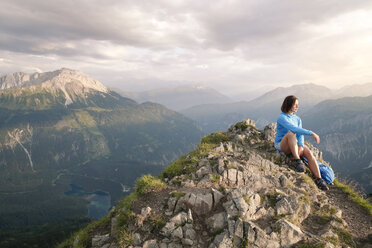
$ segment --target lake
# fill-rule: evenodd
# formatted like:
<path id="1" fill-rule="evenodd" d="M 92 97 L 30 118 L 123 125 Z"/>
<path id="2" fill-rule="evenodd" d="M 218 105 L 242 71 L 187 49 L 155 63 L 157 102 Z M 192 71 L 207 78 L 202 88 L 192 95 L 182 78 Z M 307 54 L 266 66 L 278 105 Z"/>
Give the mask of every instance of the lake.
<path id="1" fill-rule="evenodd" d="M 96 219 L 106 216 L 111 206 L 111 195 L 107 192 L 106 192 L 99 190 L 92 192 L 86 192 L 83 188 L 79 186 L 74 184 L 70 184 L 71 190 L 66 192 L 65 191 L 65 195 L 71 196 L 75 196 L 80 197 L 89 201 L 88 208 L 88 216 L 93 218 Z"/>

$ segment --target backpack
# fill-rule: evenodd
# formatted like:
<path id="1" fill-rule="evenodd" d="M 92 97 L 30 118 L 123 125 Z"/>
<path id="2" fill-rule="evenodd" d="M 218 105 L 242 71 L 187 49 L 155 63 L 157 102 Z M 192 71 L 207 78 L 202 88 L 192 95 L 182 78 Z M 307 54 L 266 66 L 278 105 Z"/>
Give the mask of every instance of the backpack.
<path id="1" fill-rule="evenodd" d="M 334 181 L 335 177 L 335 175 L 333 169 L 329 166 L 322 163 L 318 161 L 317 160 L 319 168 L 321 174 L 321 178 L 327 183 L 330 184 Z"/>
<path id="2" fill-rule="evenodd" d="M 335 178 L 335 175 L 333 169 L 329 166 L 320 162 L 321 161 L 317 161 L 319 168 L 321 176 L 322 179 L 328 184 L 334 183 L 333 182 Z M 307 165 L 308 167 L 307 159 L 304 157 L 302 157 L 302 158 Z"/>

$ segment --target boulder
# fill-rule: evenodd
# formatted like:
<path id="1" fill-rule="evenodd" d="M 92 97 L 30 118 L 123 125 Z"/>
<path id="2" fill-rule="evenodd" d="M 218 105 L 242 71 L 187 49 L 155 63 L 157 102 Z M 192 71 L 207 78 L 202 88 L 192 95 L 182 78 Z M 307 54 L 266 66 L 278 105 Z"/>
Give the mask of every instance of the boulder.
<path id="1" fill-rule="evenodd" d="M 255 122 L 255 121 L 251 119 L 247 119 L 245 122 L 245 124 L 250 125 L 254 127 L 256 127 Z"/>
<path id="2" fill-rule="evenodd" d="M 149 207 L 145 207 L 141 209 L 141 214 L 137 216 L 137 224 L 138 226 L 142 226 L 145 219 L 149 216 L 151 212 L 151 208 Z"/>
<path id="3" fill-rule="evenodd" d="M 164 242 L 160 243 L 159 248 L 168 248 L 168 244 L 166 243 L 162 243 Z"/>
<path id="4" fill-rule="evenodd" d="M 285 175 L 281 175 L 279 178 L 280 183 L 282 187 L 287 187 L 288 183 L 288 180 L 286 176 Z"/>
<path id="5" fill-rule="evenodd" d="M 165 236 L 167 237 L 171 237 L 170 236 L 174 230 L 175 230 L 176 226 L 174 222 L 167 222 L 165 226 L 162 229 L 160 233 Z"/>
<path id="6" fill-rule="evenodd" d="M 105 234 L 107 235 L 97 235 L 92 238 L 92 247 L 95 248 L 102 247 L 107 241 L 108 243 L 109 238 L 110 238 L 109 234 Z"/>
<path id="7" fill-rule="evenodd" d="M 228 219 L 227 222 L 227 229 L 230 235 L 230 237 L 232 237 L 235 231 L 235 220 L 231 219 Z"/>
<path id="8" fill-rule="evenodd" d="M 248 222 L 244 222 L 244 229 L 246 233 L 245 234 L 246 237 L 248 242 L 254 246 L 252 247 L 279 248 L 280 244 L 279 240 L 272 236 L 266 234 L 266 232 L 249 220 Z"/>
<path id="9" fill-rule="evenodd" d="M 185 238 L 187 239 L 182 239 L 182 244 L 186 246 L 192 246 L 194 244 L 193 240 L 189 239 Z"/>
<path id="10" fill-rule="evenodd" d="M 198 162 L 198 166 L 201 167 L 208 166 L 209 168 L 210 164 L 210 163 L 208 159 L 204 158 L 202 159 Z"/>
<path id="11" fill-rule="evenodd" d="M 227 232 L 223 232 L 215 237 L 212 244 L 208 247 L 211 248 L 229 248 L 233 247 L 233 244 Z"/>
<path id="12" fill-rule="evenodd" d="M 289 247 L 303 239 L 305 235 L 304 234 L 299 227 L 295 225 L 284 219 L 281 219 L 276 223 L 280 231 L 279 231 L 282 244 L 282 246 L 287 247 Z"/>
<path id="13" fill-rule="evenodd" d="M 174 239 L 181 239 L 183 238 L 183 234 L 182 227 L 179 227 L 177 228 L 172 232 L 171 237 Z"/>
<path id="14" fill-rule="evenodd" d="M 147 240 L 149 241 L 145 241 L 143 245 L 143 248 L 159 248 L 159 247 L 156 240 Z"/>
<path id="15" fill-rule="evenodd" d="M 277 215 L 288 215 L 297 213 L 297 210 L 298 212 L 300 206 L 298 201 L 297 197 L 293 196 L 289 197 L 285 196 L 277 202 L 275 206 L 275 210 Z"/>
<path id="16" fill-rule="evenodd" d="M 206 223 L 211 233 L 212 232 L 218 231 L 222 229 L 226 226 L 227 222 L 227 217 L 225 212 L 221 212 L 214 215 L 207 219 Z"/>
<path id="17" fill-rule="evenodd" d="M 184 212 L 181 212 L 177 214 L 177 215 L 170 219 L 170 223 L 171 222 L 175 223 L 175 225 L 182 225 L 186 223 L 188 219 L 188 214 Z"/>
<path id="18" fill-rule="evenodd" d="M 186 205 L 185 208 L 190 208 L 198 215 L 204 215 L 211 211 L 213 206 L 213 198 L 211 193 L 203 194 L 199 194 L 189 193 L 182 197 L 182 202 Z"/>
<path id="19" fill-rule="evenodd" d="M 224 203 L 223 202 L 223 206 L 227 214 L 227 216 L 229 219 L 235 217 L 235 216 L 239 216 L 239 211 L 235 205 L 233 201 L 234 200 L 230 200 L 228 201 Z"/>
<path id="20" fill-rule="evenodd" d="M 218 159 L 217 168 L 217 172 L 220 174 L 222 174 L 225 169 L 225 162 L 224 158 L 220 158 Z"/>
<path id="21" fill-rule="evenodd" d="M 243 229 L 243 225 L 244 223 L 243 222 L 239 217 L 235 223 L 235 229 L 234 236 L 239 237 L 241 239 L 243 239 L 244 235 Z"/>
<path id="22" fill-rule="evenodd" d="M 196 177 L 199 178 L 199 179 L 204 177 L 204 176 L 212 173 L 212 171 L 210 167 L 211 166 L 205 166 L 201 167 L 197 172 L 196 170 Z"/>
<path id="23" fill-rule="evenodd" d="M 239 212 L 240 217 L 241 216 L 245 216 L 246 212 L 248 211 L 249 207 L 245 200 L 244 199 L 240 197 L 241 198 L 234 198 L 233 201 Z"/>
<path id="24" fill-rule="evenodd" d="M 171 242 L 173 243 L 168 244 L 168 248 L 183 248 L 183 245 L 179 243 Z"/>
<path id="25" fill-rule="evenodd" d="M 170 212 L 172 214 L 174 212 L 177 201 L 177 198 L 175 197 L 170 197 L 168 200 L 167 207 L 168 205 L 167 212 Z"/>
<path id="26" fill-rule="evenodd" d="M 275 142 L 276 131 L 277 125 L 276 123 L 272 123 L 268 124 L 264 129 L 264 133 L 265 137 L 266 140 L 271 142 Z"/>
<path id="27" fill-rule="evenodd" d="M 221 192 L 213 188 L 211 188 L 211 192 L 213 197 L 214 202 L 214 206 L 218 205 L 220 201 L 224 196 Z"/>
<path id="28" fill-rule="evenodd" d="M 183 229 L 184 233 L 184 238 L 192 240 L 195 240 L 196 236 L 196 233 L 191 224 L 190 226 L 186 225 L 185 225 Z"/>
<path id="29" fill-rule="evenodd" d="M 230 169 L 224 170 L 223 175 L 223 180 L 229 185 L 235 185 L 239 184 L 239 182 L 243 183 L 243 174 L 239 171 L 237 169 L 231 168 Z"/>

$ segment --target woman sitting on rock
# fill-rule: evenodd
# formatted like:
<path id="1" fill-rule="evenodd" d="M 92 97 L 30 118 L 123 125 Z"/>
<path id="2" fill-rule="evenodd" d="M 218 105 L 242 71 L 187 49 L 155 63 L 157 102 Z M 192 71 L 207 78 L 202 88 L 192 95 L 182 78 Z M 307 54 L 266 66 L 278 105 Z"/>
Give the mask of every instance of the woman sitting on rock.
<path id="1" fill-rule="evenodd" d="M 312 136 L 318 145 L 320 141 L 319 136 L 315 133 L 311 131 L 302 128 L 302 122 L 300 118 L 295 114 L 298 109 L 298 97 L 291 95 L 285 98 L 281 107 L 282 112 L 279 116 L 277 120 L 277 131 L 275 141 L 275 148 L 281 152 L 285 153 L 287 155 L 292 154 L 296 161 L 295 166 L 296 171 L 301 172 L 305 172 L 305 166 L 300 157 L 304 157 L 307 159 L 310 170 L 316 179 L 315 180 L 316 185 L 322 190 L 328 190 L 327 185 L 321 177 L 317 161 L 308 147 L 304 146 L 304 135 Z"/>

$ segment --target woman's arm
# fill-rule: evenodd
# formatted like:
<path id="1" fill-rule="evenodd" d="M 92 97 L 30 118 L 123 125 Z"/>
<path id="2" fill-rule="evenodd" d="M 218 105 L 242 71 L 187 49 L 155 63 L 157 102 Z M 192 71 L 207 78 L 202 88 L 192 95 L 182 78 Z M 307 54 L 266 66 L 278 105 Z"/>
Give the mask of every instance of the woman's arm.
<path id="1" fill-rule="evenodd" d="M 295 125 L 290 121 L 289 117 L 283 114 L 281 115 L 280 115 L 276 123 L 281 125 L 288 130 L 298 135 L 312 135 L 312 131 L 305 129 L 302 128 Z"/>

